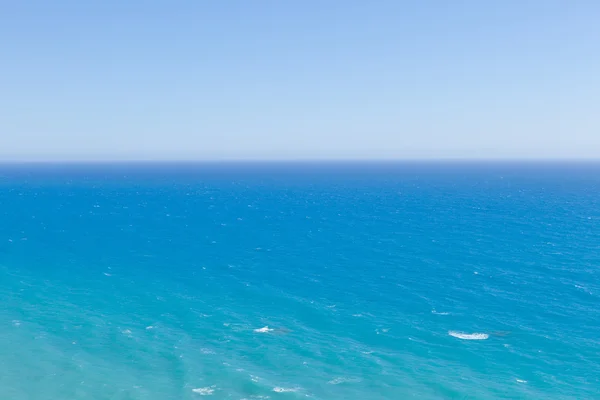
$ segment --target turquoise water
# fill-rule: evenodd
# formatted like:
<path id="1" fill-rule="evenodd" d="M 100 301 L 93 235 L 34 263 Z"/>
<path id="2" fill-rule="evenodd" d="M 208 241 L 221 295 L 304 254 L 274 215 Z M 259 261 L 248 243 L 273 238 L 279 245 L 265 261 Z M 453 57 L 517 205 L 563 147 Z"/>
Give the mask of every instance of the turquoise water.
<path id="1" fill-rule="evenodd" d="M 0 165 L 0 399 L 301 399 L 600 399 L 600 165 L 569 164 L 295 164 L 150 165 Z"/>

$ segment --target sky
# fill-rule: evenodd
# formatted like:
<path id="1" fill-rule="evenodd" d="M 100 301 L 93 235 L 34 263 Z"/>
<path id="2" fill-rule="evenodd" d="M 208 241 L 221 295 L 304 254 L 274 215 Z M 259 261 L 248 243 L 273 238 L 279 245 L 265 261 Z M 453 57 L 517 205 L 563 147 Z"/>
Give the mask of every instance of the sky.
<path id="1" fill-rule="evenodd" d="M 38 1 L 0 1 L 0 160 L 164 160 L 301 159 L 528 158 L 600 158 L 600 2 L 596 0 L 515 0 L 493 1 L 469 0 L 378 0 L 368 1 L 282 0 L 160 1 L 152 0 Z"/>

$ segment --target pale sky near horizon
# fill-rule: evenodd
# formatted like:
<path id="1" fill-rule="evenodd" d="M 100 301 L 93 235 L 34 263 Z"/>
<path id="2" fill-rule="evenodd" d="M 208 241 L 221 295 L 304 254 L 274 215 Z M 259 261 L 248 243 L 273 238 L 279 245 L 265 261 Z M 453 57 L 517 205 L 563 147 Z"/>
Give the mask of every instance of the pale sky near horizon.
<path id="1" fill-rule="evenodd" d="M 595 0 L 419 1 L 382 0 L 368 1 L 244 1 L 240 0 L 208 1 L 36 1 L 1 3 L 0 14 L 0 160 L 204 159 L 401 158 L 600 158 L 600 2 Z"/>

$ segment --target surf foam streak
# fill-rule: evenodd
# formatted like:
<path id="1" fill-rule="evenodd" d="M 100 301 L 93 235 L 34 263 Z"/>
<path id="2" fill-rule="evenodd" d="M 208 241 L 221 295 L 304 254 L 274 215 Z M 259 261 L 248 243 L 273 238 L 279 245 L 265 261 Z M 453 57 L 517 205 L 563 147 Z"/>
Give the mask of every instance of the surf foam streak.
<path id="1" fill-rule="evenodd" d="M 460 339 L 467 340 L 485 340 L 489 338 L 489 335 L 484 333 L 472 333 L 470 334 L 461 332 L 453 331 L 449 331 L 448 333 L 449 335 Z"/>
<path id="2" fill-rule="evenodd" d="M 214 392 L 214 386 L 212 387 L 208 387 L 192 389 L 192 392 L 204 396 L 212 395 Z"/>
<path id="3" fill-rule="evenodd" d="M 274 390 L 272 391 L 280 393 L 294 392 L 296 392 L 299 390 L 296 388 L 290 388 L 276 387 L 272 389 Z"/>

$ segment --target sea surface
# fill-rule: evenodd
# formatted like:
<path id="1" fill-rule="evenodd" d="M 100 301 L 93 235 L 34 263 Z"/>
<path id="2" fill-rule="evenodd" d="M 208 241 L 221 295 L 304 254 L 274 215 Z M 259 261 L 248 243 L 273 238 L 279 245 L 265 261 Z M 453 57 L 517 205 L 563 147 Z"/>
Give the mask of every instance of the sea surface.
<path id="1" fill-rule="evenodd" d="M 233 164 L 12 164 L 0 165 L 0 400 L 41 400 L 346 399 L 600 399 L 600 164 L 489 163 Z"/>

